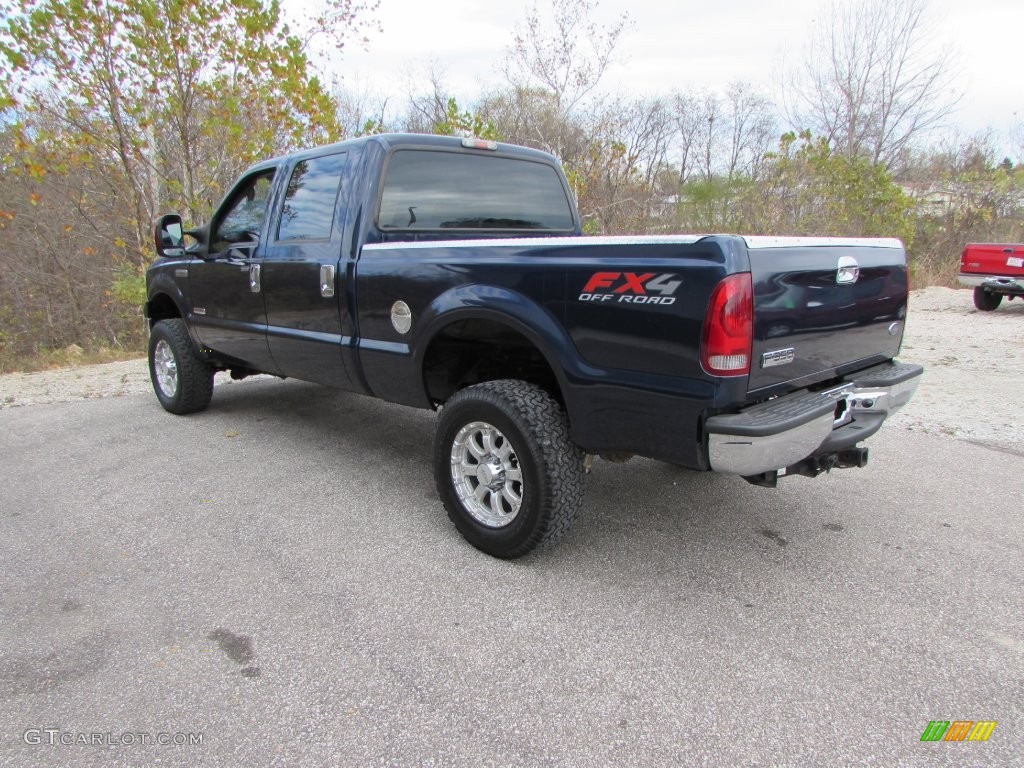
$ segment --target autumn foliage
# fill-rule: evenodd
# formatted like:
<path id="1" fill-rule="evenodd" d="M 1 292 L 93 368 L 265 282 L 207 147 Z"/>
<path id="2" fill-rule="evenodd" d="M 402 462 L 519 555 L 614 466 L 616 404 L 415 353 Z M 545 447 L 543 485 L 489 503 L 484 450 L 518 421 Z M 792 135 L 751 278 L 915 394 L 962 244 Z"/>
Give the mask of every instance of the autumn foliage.
<path id="1" fill-rule="evenodd" d="M 838 0 L 824 40 L 817 40 L 794 78 L 784 84 L 785 108 L 745 82 L 715 92 L 692 82 L 669 94 L 610 95 L 602 86 L 622 38 L 634 30 L 627 13 L 601 24 L 595 0 L 554 0 L 530 6 L 510 38 L 502 70 L 474 101 L 462 104 L 433 71 L 403 94 L 357 94 L 338 81 L 340 51 L 373 30 L 374 1 L 326 0 L 288 21 L 278 0 L 0 0 L 0 364 L 1 371 L 62 347 L 140 349 L 145 337 L 143 273 L 152 258 L 149 225 L 155 215 L 174 210 L 193 223 L 203 223 L 241 169 L 262 158 L 351 136 L 395 130 L 474 135 L 546 149 L 559 155 L 580 207 L 586 233 L 600 234 L 732 231 L 751 234 L 897 236 L 907 245 L 916 285 L 954 282 L 958 254 L 967 240 L 1024 240 L 1024 126 L 1013 159 L 990 136 L 938 139 L 926 132 L 948 114 L 949 61 L 921 59 L 926 5 L 920 0 Z M 846 56 L 870 41 L 871 57 Z"/>

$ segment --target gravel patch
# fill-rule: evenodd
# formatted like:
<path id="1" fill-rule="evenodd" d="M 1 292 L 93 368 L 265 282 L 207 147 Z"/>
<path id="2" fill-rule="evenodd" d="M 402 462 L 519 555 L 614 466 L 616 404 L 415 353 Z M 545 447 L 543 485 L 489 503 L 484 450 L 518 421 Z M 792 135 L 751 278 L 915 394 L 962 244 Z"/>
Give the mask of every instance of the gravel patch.
<path id="1" fill-rule="evenodd" d="M 923 364 L 927 372 L 913 401 L 890 420 L 889 425 L 904 429 L 965 439 L 1018 453 L 1019 435 L 1024 423 L 1024 409 L 1020 406 L 1019 393 L 1024 371 L 1024 301 L 1006 302 L 994 312 L 980 312 L 973 306 L 971 290 L 931 287 L 911 292 L 910 307 L 901 360 Z M 36 372 L 0 375 L 0 409 L 152 392 L 145 359 Z M 235 384 L 225 372 L 216 377 L 216 385 Z"/>
<path id="2" fill-rule="evenodd" d="M 146 359 L 133 360 L 92 365 L 76 366 L 32 373 L 16 373 L 0 375 L 0 409 L 33 405 L 69 402 L 108 397 L 118 397 L 152 391 Z M 215 386 L 240 383 L 231 379 L 227 372 L 221 372 L 215 376 Z"/>
<path id="3" fill-rule="evenodd" d="M 1020 434 L 1024 426 L 1024 410 L 1020 403 L 1021 384 L 1024 380 L 1024 301 L 1006 301 L 995 312 L 981 312 L 974 307 L 971 290 L 932 287 L 912 292 L 901 360 L 923 364 L 926 370 L 921 384 L 912 402 L 891 418 L 889 425 L 915 431 L 952 436 L 1020 453 Z"/>

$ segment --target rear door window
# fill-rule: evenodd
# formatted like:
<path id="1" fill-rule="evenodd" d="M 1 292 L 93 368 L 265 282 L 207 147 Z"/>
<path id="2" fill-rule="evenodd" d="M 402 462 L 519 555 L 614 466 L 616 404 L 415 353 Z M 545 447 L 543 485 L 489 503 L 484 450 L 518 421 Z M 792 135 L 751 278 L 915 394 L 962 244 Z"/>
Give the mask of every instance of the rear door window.
<path id="1" fill-rule="evenodd" d="M 285 191 L 277 235 L 278 241 L 303 240 L 326 240 L 330 238 L 336 210 L 338 189 L 346 155 L 341 153 L 297 161 Z"/>
<path id="2" fill-rule="evenodd" d="M 574 229 L 572 209 L 558 173 L 551 165 L 527 160 L 486 155 L 420 150 L 398 150 L 392 154 L 386 170 L 378 219 L 379 229 L 386 231 L 440 230 L 483 230 L 492 229 L 566 232 Z"/>

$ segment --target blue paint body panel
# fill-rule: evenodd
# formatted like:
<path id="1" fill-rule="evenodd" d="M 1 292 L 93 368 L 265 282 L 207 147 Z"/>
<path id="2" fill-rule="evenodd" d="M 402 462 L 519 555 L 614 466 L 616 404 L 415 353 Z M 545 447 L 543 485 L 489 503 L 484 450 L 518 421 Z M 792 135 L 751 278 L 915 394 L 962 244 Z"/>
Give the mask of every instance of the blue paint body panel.
<path id="1" fill-rule="evenodd" d="M 579 218 L 558 161 L 544 153 L 501 144 L 496 151 L 470 149 L 450 137 L 387 135 L 359 139 L 262 163 L 243 175 L 184 257 L 158 260 L 147 274 L 150 308 L 170 298 L 211 363 L 301 378 L 419 408 L 436 408 L 423 370 L 433 340 L 457 322 L 494 322 L 526 339 L 553 371 L 575 441 L 589 452 L 631 452 L 699 469 L 709 468 L 704 420 L 776 392 L 790 391 L 895 356 L 902 334 L 892 335 L 892 323 L 901 321 L 906 308 L 906 267 L 902 248 L 826 246 L 812 252 L 794 245 L 752 249 L 746 239 L 732 235 L 592 238 L 582 236 Z M 538 222 L 512 226 L 480 215 L 476 229 L 415 229 L 414 224 L 435 201 L 426 199 L 409 206 L 408 226 L 378 227 L 383 182 L 393 153 L 406 150 L 492 157 L 531 164 L 530 173 L 550 176 L 560 188 L 544 190 L 549 199 L 566 199 L 568 208 L 555 231 Z M 710 296 L 723 277 L 752 272 L 755 306 L 754 366 L 750 376 L 718 377 L 707 374 L 700 364 L 701 335 Z M 311 162 L 335 154 L 344 170 L 332 198 L 317 211 L 318 221 L 332 222 L 320 238 L 309 240 L 276 240 L 285 218 L 297 215 L 288 201 L 301 199 L 299 180 Z M 273 171 L 273 185 L 255 246 L 216 254 L 211 247 L 229 211 L 244 209 L 246 184 Z M 865 276 L 858 293 L 835 284 L 836 258 L 853 253 L 862 263 Z M 762 368 L 756 364 L 761 355 L 792 346 L 800 347 L 792 365 Z M 395 302 L 407 304 L 412 316 L 411 330 L 401 334 L 391 322 Z M 203 313 L 196 313 L 193 280 L 182 275 L 203 275 Z M 251 287 L 251 269 L 256 268 L 263 283 Z"/>

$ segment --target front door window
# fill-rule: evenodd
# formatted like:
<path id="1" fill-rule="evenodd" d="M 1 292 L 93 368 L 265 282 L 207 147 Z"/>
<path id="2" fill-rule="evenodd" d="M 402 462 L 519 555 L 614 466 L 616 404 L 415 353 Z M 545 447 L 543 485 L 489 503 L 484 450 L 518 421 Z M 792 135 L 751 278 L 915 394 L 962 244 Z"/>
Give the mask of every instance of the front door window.
<path id="1" fill-rule="evenodd" d="M 273 170 L 251 176 L 236 193 L 226 211 L 216 224 L 210 243 L 210 253 L 217 254 L 230 250 L 238 250 L 249 256 L 259 240 L 267 213 L 267 208 L 273 177 Z"/>

